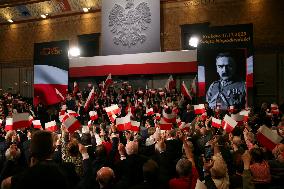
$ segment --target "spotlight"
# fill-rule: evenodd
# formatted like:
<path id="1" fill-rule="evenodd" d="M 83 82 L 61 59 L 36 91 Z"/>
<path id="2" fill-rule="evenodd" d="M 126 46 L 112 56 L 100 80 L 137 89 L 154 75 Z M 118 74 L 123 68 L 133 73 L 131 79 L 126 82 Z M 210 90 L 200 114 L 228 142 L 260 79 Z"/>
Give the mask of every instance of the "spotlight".
<path id="1" fill-rule="evenodd" d="M 195 47 L 195 48 L 198 46 L 199 42 L 199 38 L 194 36 L 193 36 L 192 37 L 191 36 L 189 40 L 189 44 L 191 47 Z"/>
<path id="2" fill-rule="evenodd" d="M 45 19 L 47 16 L 45 15 L 41 15 L 41 18 Z"/>
<path id="3" fill-rule="evenodd" d="M 88 8 L 84 7 L 83 10 L 85 12 L 87 12 L 91 9 L 89 8 Z"/>
<path id="4" fill-rule="evenodd" d="M 74 48 L 70 48 L 68 54 L 70 55 L 68 56 L 75 57 L 79 57 L 80 55 L 80 49 L 77 47 L 72 47 Z"/>
<path id="5" fill-rule="evenodd" d="M 8 22 L 12 23 L 15 22 L 11 19 L 9 19 Z"/>

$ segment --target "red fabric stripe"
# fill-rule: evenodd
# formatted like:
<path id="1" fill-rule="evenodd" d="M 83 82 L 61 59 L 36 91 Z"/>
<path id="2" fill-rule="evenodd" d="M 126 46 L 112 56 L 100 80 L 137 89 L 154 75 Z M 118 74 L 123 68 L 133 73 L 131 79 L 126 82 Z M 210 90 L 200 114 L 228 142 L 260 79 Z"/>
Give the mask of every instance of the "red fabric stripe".
<path id="1" fill-rule="evenodd" d="M 251 73 L 252 74 L 247 74 L 246 79 L 246 84 L 248 88 L 253 88 L 253 74 Z"/>
<path id="2" fill-rule="evenodd" d="M 131 126 L 131 130 L 134 131 L 139 131 L 139 129 L 140 127 L 135 126 Z"/>
<path id="3" fill-rule="evenodd" d="M 139 64 L 135 64 L 113 65 L 98 66 L 80 67 L 70 67 L 69 70 L 69 76 L 72 77 L 77 77 L 98 76 L 104 76 L 110 74 L 108 73 L 112 73 L 112 75 L 120 75 L 141 74 L 155 74 L 170 73 L 174 74 L 179 73 L 196 73 L 197 71 L 197 62 L 171 62 L 169 63 L 155 63 Z"/>
<path id="4" fill-rule="evenodd" d="M 172 128 L 172 124 L 163 123 L 159 125 L 161 130 L 171 130 Z"/>
<path id="5" fill-rule="evenodd" d="M 274 149 L 277 144 L 276 144 L 270 140 L 264 135 L 261 133 L 257 133 L 257 139 L 260 144 L 266 148 L 271 151 Z"/>
<path id="6" fill-rule="evenodd" d="M 22 120 L 24 121 L 13 122 L 13 128 L 12 126 L 13 130 L 16 130 L 20 128 L 26 128 L 31 126 L 31 122 L 28 120 Z"/>
<path id="7" fill-rule="evenodd" d="M 8 131 L 13 130 L 13 126 L 11 125 L 6 125 L 5 128 L 6 133 Z"/>
<path id="8" fill-rule="evenodd" d="M 56 132 L 57 130 L 57 126 L 52 126 L 44 129 L 51 132 Z"/>
<path id="9" fill-rule="evenodd" d="M 117 125 L 117 129 L 120 131 L 131 130 L 132 126 L 131 128 L 131 122 L 127 122 L 129 123 L 121 124 Z"/>
<path id="10" fill-rule="evenodd" d="M 56 94 L 55 88 L 64 96 L 66 96 L 67 85 L 55 84 L 34 84 L 34 105 L 37 106 L 41 101 L 43 104 L 50 105 L 55 104 L 61 102 L 61 98 Z"/>
<path id="11" fill-rule="evenodd" d="M 198 82 L 198 97 L 201 97 L 205 96 L 205 84 L 206 86 L 205 82 Z"/>
<path id="12" fill-rule="evenodd" d="M 218 128 L 218 130 L 221 126 L 221 125 L 215 122 L 212 122 L 212 127 Z"/>

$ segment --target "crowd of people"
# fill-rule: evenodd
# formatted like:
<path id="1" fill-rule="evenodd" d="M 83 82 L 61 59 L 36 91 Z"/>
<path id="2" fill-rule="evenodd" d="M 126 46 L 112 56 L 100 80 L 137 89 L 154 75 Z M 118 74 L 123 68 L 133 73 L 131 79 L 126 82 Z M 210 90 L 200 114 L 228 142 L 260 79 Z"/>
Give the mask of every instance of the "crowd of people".
<path id="1" fill-rule="evenodd" d="M 92 87 L 90 86 L 81 91 L 71 92 L 67 95 L 66 100 L 56 105 L 48 106 L 40 104 L 35 108 L 26 100 L 17 95 L 6 94 L 1 97 L 0 106 L 1 131 L 0 140 L 0 164 L 1 172 L 0 176 L 1 188 L 71 188 L 94 189 L 98 188 L 149 189 L 153 188 L 174 189 L 204 189 L 226 189 L 283 188 L 284 180 L 284 141 L 279 141 L 272 150 L 261 144 L 257 136 L 260 127 L 264 125 L 272 131 L 283 137 L 281 131 L 284 125 L 284 118 L 282 117 L 283 105 L 279 107 L 278 114 L 271 113 L 271 105 L 264 102 L 260 108 L 250 107 L 249 118 L 234 128 L 230 133 L 221 127 L 217 128 L 212 126 L 212 118 L 222 119 L 226 115 L 236 114 L 242 110 L 234 109 L 223 110 L 218 108 L 212 111 L 206 102 L 204 103 L 205 111 L 202 115 L 195 113 L 192 99 L 187 99 L 176 89 L 169 91 L 162 89 L 133 89 L 130 84 L 124 83 L 120 89 L 111 86 L 105 91 L 98 89 L 94 90 L 96 94 L 92 102 L 88 107 L 84 106 Z M 5 119 L 21 112 L 28 112 L 33 118 L 41 121 L 42 128 L 35 128 L 32 124 L 30 127 L 17 130 L 5 130 Z M 105 108 L 117 103 L 121 111 L 117 116 L 122 117 L 130 115 L 132 120 L 140 123 L 140 130 L 119 130 L 115 122 L 110 120 Z M 85 128 L 70 133 L 59 118 L 62 111 L 62 106 L 66 106 L 66 110 L 72 110 L 78 113 L 78 119 Z M 159 126 L 165 115 L 175 115 L 171 129 L 163 130 Z M 55 120 L 59 126 L 57 132 L 52 132 L 44 130 L 44 123 Z M 90 122 L 89 111 L 97 111 L 98 118 Z M 148 113 L 152 107 L 153 113 Z"/>

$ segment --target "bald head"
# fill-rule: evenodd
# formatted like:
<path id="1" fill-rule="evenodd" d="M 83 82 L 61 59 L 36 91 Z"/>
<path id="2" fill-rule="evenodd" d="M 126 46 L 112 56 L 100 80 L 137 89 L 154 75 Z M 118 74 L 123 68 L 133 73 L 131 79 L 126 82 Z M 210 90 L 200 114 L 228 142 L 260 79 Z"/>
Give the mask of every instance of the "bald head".
<path id="1" fill-rule="evenodd" d="M 127 143 L 126 146 L 126 153 L 129 155 L 138 154 L 138 143 L 133 141 L 131 141 Z"/>
<path id="2" fill-rule="evenodd" d="M 97 180 L 99 183 L 101 187 L 105 187 L 111 185 L 113 183 L 115 176 L 114 172 L 111 168 L 107 167 L 102 167 L 97 173 Z"/>

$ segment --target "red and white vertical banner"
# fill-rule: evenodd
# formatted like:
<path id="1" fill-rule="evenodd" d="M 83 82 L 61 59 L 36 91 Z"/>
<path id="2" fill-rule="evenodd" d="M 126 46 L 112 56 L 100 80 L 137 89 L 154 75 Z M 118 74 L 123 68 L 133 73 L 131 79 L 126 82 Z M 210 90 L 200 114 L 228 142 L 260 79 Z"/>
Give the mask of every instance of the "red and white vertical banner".
<path id="1" fill-rule="evenodd" d="M 5 132 L 6 131 L 14 130 L 13 129 L 13 118 L 6 118 Z"/>
<path id="2" fill-rule="evenodd" d="M 196 95 L 197 91 L 196 87 L 197 89 L 196 84 L 196 76 L 191 82 L 190 89 L 190 93 Z"/>
<path id="3" fill-rule="evenodd" d="M 165 87 L 168 92 L 175 88 L 176 87 L 176 83 L 172 76 L 171 74 L 167 81 L 165 85 Z"/>
<path id="4" fill-rule="evenodd" d="M 26 128 L 31 126 L 30 118 L 30 114 L 28 113 L 16 113 L 18 114 L 14 114 L 13 117 L 13 129 L 16 130 L 22 128 Z"/>
<path id="5" fill-rule="evenodd" d="M 90 111 L 89 114 L 91 120 L 94 121 L 98 119 L 98 115 L 96 111 Z"/>
<path id="6" fill-rule="evenodd" d="M 194 105 L 194 110 L 195 114 L 201 114 L 205 113 L 205 108 L 204 104 L 200 104 L 198 105 Z"/>
<path id="7" fill-rule="evenodd" d="M 212 127 L 218 128 L 218 130 L 221 126 L 222 120 L 214 118 L 213 116 L 212 118 Z"/>
<path id="8" fill-rule="evenodd" d="M 131 123 L 130 116 L 124 116 L 126 117 L 116 118 L 116 125 L 118 130 L 121 131 L 127 130 L 131 130 L 132 126 L 131 128 Z"/>
<path id="9" fill-rule="evenodd" d="M 198 97 L 204 97 L 205 95 L 205 67 L 203 66 L 198 66 Z"/>
<path id="10" fill-rule="evenodd" d="M 237 124 L 237 122 L 232 118 L 226 114 L 223 120 L 223 123 L 222 124 L 223 128 L 227 133 L 231 133 L 233 129 L 234 129 Z"/>
<path id="11" fill-rule="evenodd" d="M 283 138 L 280 136 L 278 134 L 276 130 L 272 130 L 269 128 L 265 126 L 261 126 L 259 129 L 257 134 L 256 137 L 259 143 L 267 149 L 271 151 L 276 147 L 276 145 L 280 143 Z"/>
<path id="12" fill-rule="evenodd" d="M 253 56 L 251 56 L 247 58 L 246 67 L 246 84 L 247 88 L 252 88 L 253 86 Z"/>
<path id="13" fill-rule="evenodd" d="M 134 131 L 139 131 L 140 129 L 140 122 L 135 121 L 131 121 L 131 130 Z"/>
<path id="14" fill-rule="evenodd" d="M 34 128 L 41 129 L 42 129 L 42 128 L 40 120 L 33 120 L 32 123 Z"/>
<path id="15" fill-rule="evenodd" d="M 46 123 L 45 124 L 45 130 L 52 132 L 56 132 L 58 128 L 55 121 L 51 121 Z"/>
<path id="16" fill-rule="evenodd" d="M 113 82 L 111 75 L 111 74 L 110 72 L 105 81 L 105 89 L 107 89 Z"/>
<path id="17" fill-rule="evenodd" d="M 64 123 L 65 126 L 70 133 L 74 133 L 76 130 L 80 129 L 81 125 L 81 124 L 74 116 L 70 116 L 69 119 L 68 117 Z"/>

